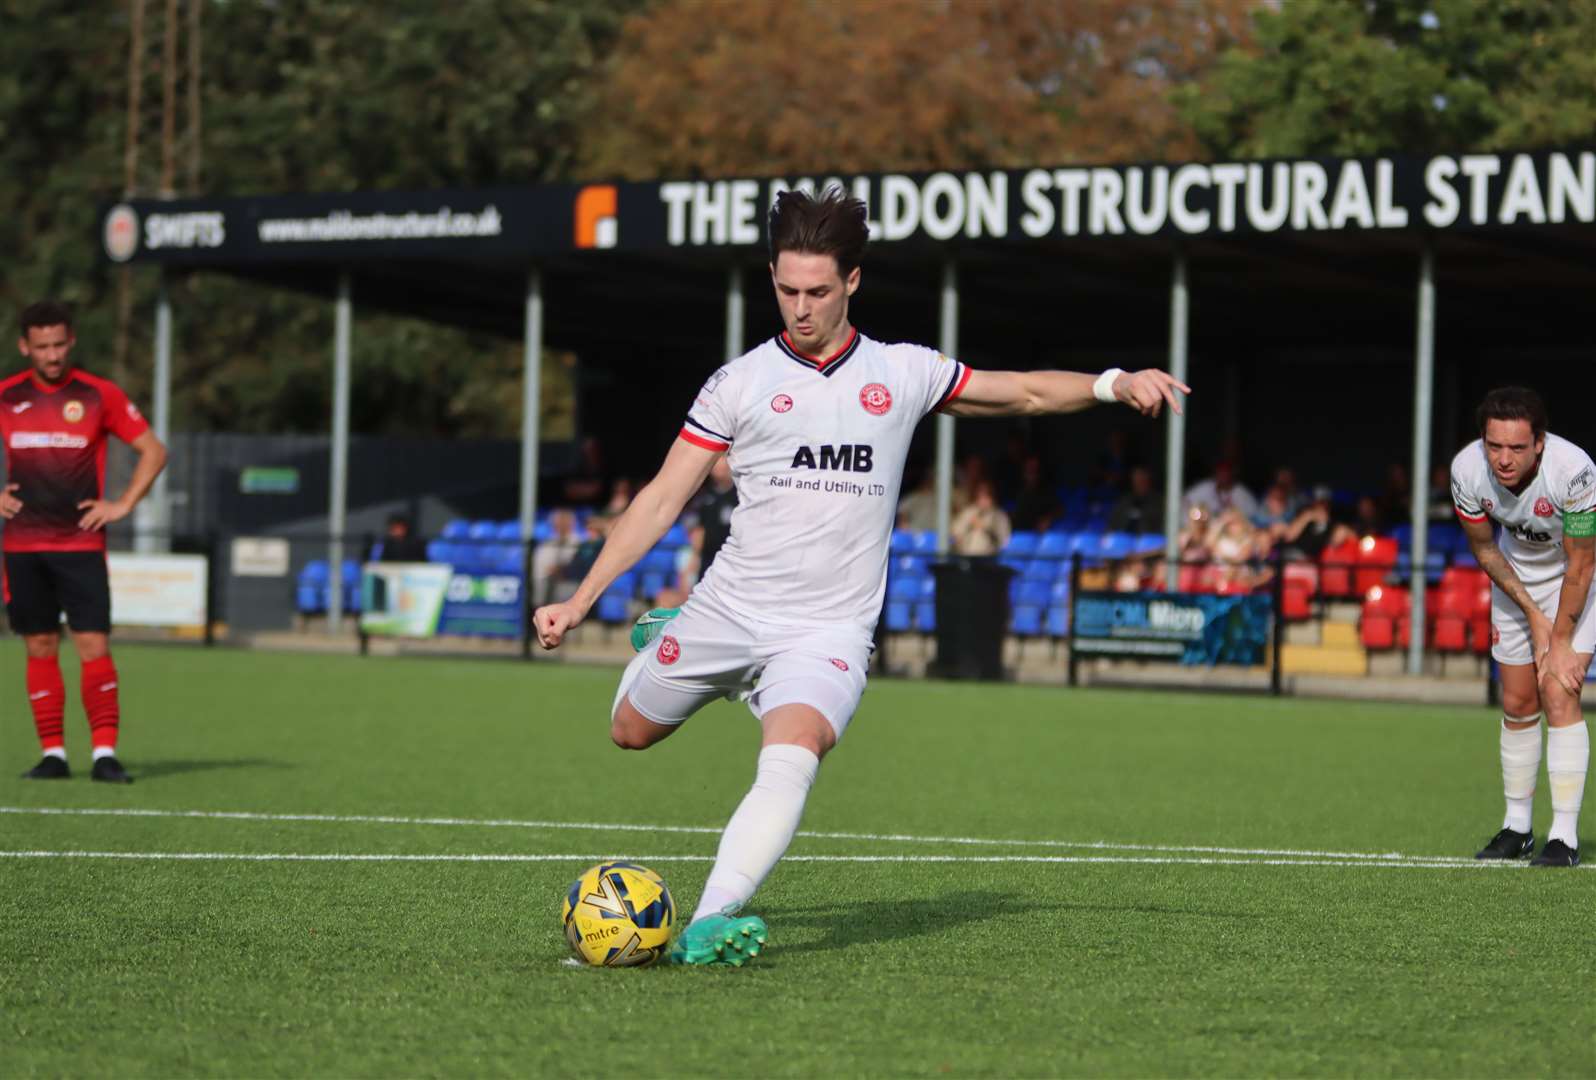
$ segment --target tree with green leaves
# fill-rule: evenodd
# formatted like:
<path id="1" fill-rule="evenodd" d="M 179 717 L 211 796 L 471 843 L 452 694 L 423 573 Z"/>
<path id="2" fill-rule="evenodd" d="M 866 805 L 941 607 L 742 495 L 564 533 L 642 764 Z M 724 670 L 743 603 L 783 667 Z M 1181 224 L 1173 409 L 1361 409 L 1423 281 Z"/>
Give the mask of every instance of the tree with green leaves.
<path id="1" fill-rule="evenodd" d="M 1252 44 L 1227 51 L 1208 79 L 1173 90 L 1182 114 L 1192 125 L 1206 154 L 1218 157 L 1365 155 L 1396 151 L 1423 153 L 1564 144 L 1589 140 L 1596 132 L 1596 0 L 1388 0 L 1351 4 L 1336 0 L 1300 0 L 1256 11 Z"/>

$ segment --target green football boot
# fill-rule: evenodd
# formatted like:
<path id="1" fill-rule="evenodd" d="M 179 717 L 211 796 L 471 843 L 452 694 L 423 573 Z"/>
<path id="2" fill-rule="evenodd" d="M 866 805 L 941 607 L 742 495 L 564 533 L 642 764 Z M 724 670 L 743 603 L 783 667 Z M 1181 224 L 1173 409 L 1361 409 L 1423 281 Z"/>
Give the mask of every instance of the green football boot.
<path id="1" fill-rule="evenodd" d="M 648 611 L 638 618 L 630 634 L 630 642 L 635 651 L 641 652 L 647 649 L 660 635 L 669 621 L 675 618 L 680 608 L 656 608 Z"/>
<path id="2" fill-rule="evenodd" d="M 769 940 L 765 922 L 757 916 L 737 916 L 733 908 L 722 913 L 706 916 L 691 923 L 680 935 L 671 948 L 670 963 L 680 965 L 741 967 L 760 954 Z"/>

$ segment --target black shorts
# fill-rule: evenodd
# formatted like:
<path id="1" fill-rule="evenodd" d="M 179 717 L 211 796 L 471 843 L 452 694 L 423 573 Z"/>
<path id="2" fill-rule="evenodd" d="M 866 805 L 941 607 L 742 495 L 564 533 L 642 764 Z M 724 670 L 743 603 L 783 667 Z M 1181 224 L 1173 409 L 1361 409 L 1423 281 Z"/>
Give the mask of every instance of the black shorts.
<path id="1" fill-rule="evenodd" d="M 64 552 L 4 552 L 4 594 L 7 613 L 12 630 L 19 635 L 58 632 L 63 611 L 71 629 L 80 632 L 110 633 L 110 595 L 106 554 L 99 551 L 68 551 Z"/>

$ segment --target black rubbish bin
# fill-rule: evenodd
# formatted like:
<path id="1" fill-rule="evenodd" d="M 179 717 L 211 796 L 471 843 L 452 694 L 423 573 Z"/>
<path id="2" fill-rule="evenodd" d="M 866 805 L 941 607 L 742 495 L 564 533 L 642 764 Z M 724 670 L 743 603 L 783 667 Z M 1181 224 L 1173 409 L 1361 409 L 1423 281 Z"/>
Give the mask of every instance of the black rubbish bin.
<path id="1" fill-rule="evenodd" d="M 1009 583 L 1015 570 L 991 558 L 951 557 L 930 567 L 935 580 L 936 660 L 929 668 L 932 676 L 944 678 L 1003 680 L 1002 647 L 1009 620 Z"/>

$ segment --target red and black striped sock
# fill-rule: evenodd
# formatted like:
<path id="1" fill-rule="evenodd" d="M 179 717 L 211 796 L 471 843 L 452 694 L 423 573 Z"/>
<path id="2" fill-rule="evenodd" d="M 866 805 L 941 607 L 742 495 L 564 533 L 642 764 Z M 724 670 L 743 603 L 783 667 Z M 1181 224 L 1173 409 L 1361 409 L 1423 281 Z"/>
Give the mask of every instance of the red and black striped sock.
<path id="1" fill-rule="evenodd" d="M 64 697 L 64 684 L 58 660 L 53 657 L 45 659 L 29 657 L 27 662 L 26 681 L 28 695 L 37 734 L 42 750 L 64 752 L 63 720 L 65 704 Z"/>
<path id="2" fill-rule="evenodd" d="M 81 689 L 83 702 L 91 732 L 91 742 L 95 751 L 115 752 L 119 727 L 119 707 L 117 673 L 111 655 L 106 655 L 97 659 L 83 663 Z"/>

